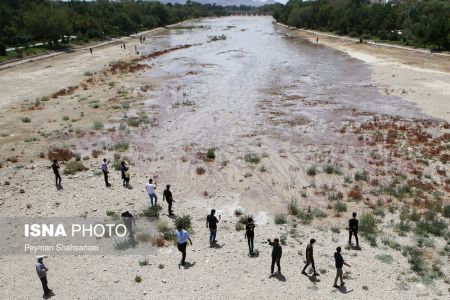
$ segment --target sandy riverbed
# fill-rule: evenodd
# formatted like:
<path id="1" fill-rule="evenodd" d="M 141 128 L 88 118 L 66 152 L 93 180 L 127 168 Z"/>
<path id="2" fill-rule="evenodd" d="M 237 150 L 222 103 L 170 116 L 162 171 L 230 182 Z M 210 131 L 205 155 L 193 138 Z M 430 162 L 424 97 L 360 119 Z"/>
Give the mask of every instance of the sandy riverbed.
<path id="1" fill-rule="evenodd" d="M 149 177 L 158 177 L 158 195 L 162 200 L 162 186 L 172 183 L 176 215 L 190 214 L 193 218 L 193 246 L 188 248 L 188 268 L 179 268 L 179 251 L 169 242 L 158 250 L 158 256 L 146 255 L 149 266 L 138 265 L 145 256 L 49 256 L 49 285 L 60 299 L 88 299 L 97 298 L 128 299 L 164 297 L 171 299 L 182 295 L 186 298 L 270 298 L 305 299 L 448 298 L 450 265 L 444 251 L 447 242 L 441 237 L 431 237 L 433 244 L 423 247 L 427 265 L 437 264 L 444 275 L 434 280 L 417 276 L 402 253 L 382 243 L 382 237 L 394 238 L 403 246 L 417 244 L 415 235 L 398 236 L 395 230 L 401 207 L 407 206 L 420 211 L 439 196 L 445 205 L 449 199 L 448 161 L 448 139 L 449 102 L 444 96 L 450 92 L 445 64 L 433 56 L 384 52 L 366 45 L 357 45 L 321 39 L 319 45 L 301 40 L 291 31 L 272 25 L 270 18 L 234 17 L 204 20 L 190 28 L 167 30 L 148 36 L 148 44 L 137 46 L 144 59 L 135 54 L 133 41 L 128 42 L 126 51 L 115 45 L 95 49 L 93 57 L 88 53 L 67 54 L 0 71 L 0 120 L 1 164 L 0 207 L 2 216 L 105 216 L 107 211 L 139 213 L 149 205 L 144 185 Z M 343 255 L 353 266 L 347 270 L 346 288 L 332 289 L 334 277 L 333 249 L 347 241 L 346 224 L 353 210 L 361 214 L 377 211 L 380 233 L 377 247 L 370 247 L 368 239 L 361 237 L 362 251 L 345 249 Z M 39 299 L 42 293 L 34 268 L 34 255 L 0 256 L 1 285 L 5 299 Z M 56 191 L 46 152 L 54 147 L 71 149 L 89 170 L 63 176 L 64 191 Z M 112 188 L 105 188 L 97 170 L 103 156 L 114 161 L 114 155 L 130 162 L 133 189 L 122 188 L 119 172 L 111 171 Z M 236 231 L 236 208 L 252 215 L 257 223 L 255 247 L 259 252 L 258 257 L 249 257 L 243 231 Z M 270 249 L 265 239 L 283 236 L 282 276 L 269 279 Z M 300 217 L 287 216 L 287 224 L 274 225 L 274 215 L 287 212 L 287 206 L 295 198 L 305 214 L 309 209 L 317 214 L 311 224 L 305 224 Z M 319 278 L 306 277 L 300 273 L 308 240 L 314 237 L 317 241 L 315 252 Z M 204 217 L 214 207 L 222 217 L 218 232 L 219 248 L 209 248 Z M 376 192 L 394 179 L 412 186 L 419 201 L 407 195 L 402 199 Z M 207 148 L 215 148 L 216 159 L 206 159 Z M 346 204 L 346 212 L 334 209 L 338 199 Z M 210 36 L 226 34 L 226 40 L 211 41 Z M 430 93 L 428 105 L 418 95 Z M 163 202 L 164 210 L 161 218 L 171 224 Z M 370 178 L 356 180 L 365 170 Z M 121 142 L 130 146 L 123 151 L 117 145 Z M 123 64 L 108 64 L 119 59 L 124 60 Z M 333 166 L 332 174 L 326 171 L 327 164 Z M 143 277 L 140 283 L 134 281 L 136 275 Z M 308 174 L 314 166 L 318 175 Z M 44 101 L 34 101 L 38 97 L 49 97 Z M 341 66 L 351 66 L 351 73 Z M 88 70 L 92 76 L 83 75 Z"/>

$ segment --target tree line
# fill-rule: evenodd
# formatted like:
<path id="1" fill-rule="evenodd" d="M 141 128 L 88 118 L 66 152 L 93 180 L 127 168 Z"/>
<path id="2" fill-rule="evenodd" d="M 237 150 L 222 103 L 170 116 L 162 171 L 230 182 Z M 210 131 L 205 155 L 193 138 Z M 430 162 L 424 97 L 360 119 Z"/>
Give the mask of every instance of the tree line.
<path id="1" fill-rule="evenodd" d="M 278 22 L 297 27 L 332 32 L 342 35 L 348 35 L 364 39 L 385 40 L 407 45 L 450 50 L 450 0 L 403 0 L 397 5 L 389 4 L 372 4 L 366 0 L 320 0 L 312 1 L 290 0 L 286 5 L 273 7 L 273 16 Z"/>
<path id="2" fill-rule="evenodd" d="M 224 7 L 208 4 L 202 4 L 191 1 L 187 1 L 186 5 L 176 4 L 163 4 L 159 2 L 113 2 L 106 0 L 99 0 L 90 2 L 82 1 L 19 0 L 0 0 L 0 55 L 6 55 L 6 47 L 26 46 L 35 42 L 45 42 L 49 47 L 54 47 L 66 42 L 68 36 L 74 35 L 79 39 L 86 41 L 93 39 L 101 40 L 133 33 L 179 22 L 191 18 L 214 16 L 223 16 L 229 14 Z"/>

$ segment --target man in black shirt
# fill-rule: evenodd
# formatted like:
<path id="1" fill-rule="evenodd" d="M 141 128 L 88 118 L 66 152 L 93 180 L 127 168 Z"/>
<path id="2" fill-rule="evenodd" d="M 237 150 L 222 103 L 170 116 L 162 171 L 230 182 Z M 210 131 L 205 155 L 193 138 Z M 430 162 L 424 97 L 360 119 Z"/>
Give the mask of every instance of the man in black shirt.
<path id="1" fill-rule="evenodd" d="M 319 275 L 316 271 L 314 258 L 313 251 L 313 245 L 316 241 L 315 239 L 311 239 L 309 244 L 307 245 L 306 250 L 306 263 L 302 271 L 302 274 L 307 275 L 306 270 L 307 267 L 311 264 L 313 271 L 314 272 L 312 276 L 319 276 Z"/>
<path id="2" fill-rule="evenodd" d="M 251 256 L 253 254 L 254 242 L 254 232 L 255 224 L 253 223 L 253 219 L 250 217 L 249 217 L 246 225 L 246 229 L 245 238 L 248 240 L 249 252 Z"/>
<path id="3" fill-rule="evenodd" d="M 163 201 L 167 201 L 168 205 L 168 208 L 169 216 L 173 216 L 174 215 L 172 209 L 172 203 L 174 202 L 171 191 L 170 190 L 170 185 L 166 185 L 166 188 L 163 193 Z"/>
<path id="4" fill-rule="evenodd" d="M 62 188 L 61 183 L 61 177 L 59 173 L 59 169 L 60 167 L 56 159 L 54 160 L 53 161 L 52 166 L 51 166 L 54 173 L 55 174 L 56 186 L 58 190 Z"/>
<path id="5" fill-rule="evenodd" d="M 221 218 L 220 214 L 218 220 L 215 216 L 215 209 L 211 209 L 211 214 L 207 216 L 206 223 L 206 227 L 210 229 L 210 244 L 212 245 L 216 243 L 216 236 L 217 228 L 217 224 Z"/>
<path id="6" fill-rule="evenodd" d="M 271 258 L 272 256 L 271 269 L 271 277 L 274 273 L 274 269 L 275 263 L 277 264 L 278 272 L 279 273 L 281 274 L 280 260 L 281 260 L 282 252 L 282 248 L 279 243 L 279 239 L 277 238 L 275 238 L 273 242 L 269 239 L 267 240 L 269 244 L 270 245 L 274 248 L 272 248 L 272 253 Z"/>
<path id="7" fill-rule="evenodd" d="M 351 241 L 352 235 L 354 235 L 356 240 L 356 247 L 359 247 L 358 235 L 358 230 L 359 222 L 356 218 L 356 212 L 353 212 L 353 218 L 349 220 L 349 245 L 351 245 Z"/>
<path id="8" fill-rule="evenodd" d="M 337 271 L 333 287 L 338 288 L 337 281 L 339 277 L 341 284 L 342 287 L 345 284 L 343 280 L 343 271 L 342 269 L 343 265 L 350 267 L 350 265 L 344 261 L 344 260 L 341 254 L 341 247 L 337 247 L 335 252 L 334 255 L 335 260 L 335 264 Z"/>

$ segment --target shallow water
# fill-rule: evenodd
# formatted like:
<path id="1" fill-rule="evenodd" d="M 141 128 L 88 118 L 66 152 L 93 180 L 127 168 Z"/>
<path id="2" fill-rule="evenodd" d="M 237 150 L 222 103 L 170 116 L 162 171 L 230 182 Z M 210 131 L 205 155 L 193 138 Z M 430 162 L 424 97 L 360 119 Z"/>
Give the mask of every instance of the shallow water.
<path id="1" fill-rule="evenodd" d="M 161 108 L 161 125 L 168 130 L 170 143 L 183 144 L 196 143 L 206 145 L 213 143 L 227 145 L 246 144 L 238 137 L 266 134 L 294 142 L 300 134 L 303 140 L 318 142 L 325 137 L 340 140 L 329 133 L 338 129 L 342 121 L 363 119 L 374 114 L 389 114 L 409 117 L 420 116 L 418 110 L 405 101 L 395 97 L 381 95 L 375 83 L 370 79 L 370 69 L 366 64 L 343 53 L 319 44 L 314 44 L 296 37 L 296 32 L 273 24 L 271 17 L 227 17 L 188 23 L 194 28 L 165 30 L 157 36 L 149 37 L 139 50 L 143 54 L 184 44 L 196 45 L 190 48 L 175 51 L 148 62 L 155 67 L 145 74 L 151 80 L 163 81 L 161 89 L 151 92 L 147 105 L 156 104 Z M 210 36 L 226 35 L 226 40 L 208 42 Z"/>

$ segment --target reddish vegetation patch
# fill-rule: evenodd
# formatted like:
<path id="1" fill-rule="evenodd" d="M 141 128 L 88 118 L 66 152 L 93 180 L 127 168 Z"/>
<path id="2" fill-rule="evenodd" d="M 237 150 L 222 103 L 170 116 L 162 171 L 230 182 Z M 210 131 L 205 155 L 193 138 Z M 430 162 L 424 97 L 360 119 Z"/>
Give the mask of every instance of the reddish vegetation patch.
<path id="1" fill-rule="evenodd" d="M 52 148 L 54 149 L 49 150 L 48 155 L 47 155 L 50 160 L 55 160 L 55 159 L 59 161 L 69 161 L 74 155 L 72 151 L 68 149 Z"/>
<path id="2" fill-rule="evenodd" d="M 79 86 L 71 86 L 66 89 L 62 89 L 57 92 L 53 94 L 52 93 L 52 98 L 57 98 L 61 96 L 68 95 L 72 94 L 78 87 Z"/>
<path id="3" fill-rule="evenodd" d="M 362 192 L 358 186 L 356 186 L 352 188 L 353 189 L 349 191 L 348 196 L 350 198 L 352 198 L 356 200 L 362 200 L 363 198 Z"/>

